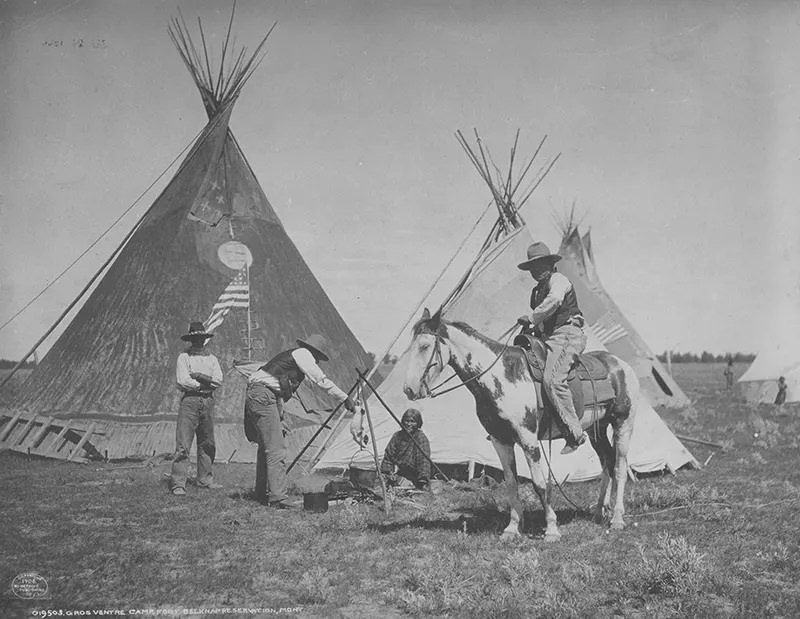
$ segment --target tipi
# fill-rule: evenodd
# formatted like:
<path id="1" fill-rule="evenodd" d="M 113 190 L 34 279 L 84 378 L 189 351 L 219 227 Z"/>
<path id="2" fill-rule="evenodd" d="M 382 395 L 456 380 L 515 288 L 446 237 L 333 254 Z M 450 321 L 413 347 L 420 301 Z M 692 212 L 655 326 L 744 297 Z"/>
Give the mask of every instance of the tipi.
<path id="1" fill-rule="evenodd" d="M 783 298 L 776 295 L 771 319 L 765 330 L 771 332 L 764 335 L 765 346 L 759 351 L 754 361 L 738 381 L 738 390 L 747 402 L 755 402 L 774 403 L 778 389 L 778 379 L 783 376 L 787 385 L 786 402 L 800 402 L 800 324 L 797 319 L 800 314 L 800 293 L 794 291 Z"/>
<path id="2" fill-rule="evenodd" d="M 597 274 L 590 232 L 589 230 L 582 237 L 570 214 L 570 221 L 561 227 L 563 235 L 559 253 L 564 259 L 558 263 L 558 269 L 568 277 L 574 286 L 580 307 L 592 331 L 609 351 L 628 362 L 636 372 L 643 390 L 654 407 L 660 405 L 677 408 L 689 406 L 690 402 L 680 387 L 661 364 L 655 355 L 604 288 Z"/>
<path id="3" fill-rule="evenodd" d="M 353 367 L 369 367 L 370 360 L 302 258 L 262 190 L 229 127 L 230 114 L 245 83 L 263 58 L 268 32 L 251 57 L 229 49 L 230 25 L 218 71 L 210 68 L 206 49 L 194 45 L 183 21 L 173 20 L 169 31 L 201 95 L 209 121 L 171 181 L 147 211 L 91 295 L 22 387 L 22 391 L 0 418 L 0 446 L 41 455 L 74 460 L 102 457 L 111 459 L 167 453 L 174 450 L 174 427 L 179 397 L 175 384 L 175 365 L 189 321 L 211 317 L 211 308 L 225 306 L 226 292 L 236 287 L 235 301 L 216 329 L 210 347 L 226 371 L 225 382 L 216 394 L 217 458 L 241 462 L 255 462 L 256 449 L 245 440 L 242 425 L 244 381 L 232 368 L 234 360 L 268 358 L 314 332 L 326 336 L 333 356 L 325 371 L 345 390 L 354 382 Z M 290 454 L 296 453 L 318 426 L 320 416 L 306 414 L 303 409 L 321 411 L 331 406 L 324 394 L 304 385 L 286 408 L 300 420 L 287 441 Z"/>
<path id="4" fill-rule="evenodd" d="M 443 312 L 447 319 L 465 321 L 482 333 L 501 341 L 506 340 L 519 315 L 526 310 L 531 287 L 530 275 L 515 268 L 534 239 L 518 212 L 530 193 L 517 203 L 512 199 L 521 179 L 512 184 L 510 174 L 500 182 L 491 182 L 488 167 L 480 164 L 484 160 L 481 142 L 479 160 L 458 135 L 491 190 L 500 214 L 485 243 L 458 285 L 444 300 Z M 433 462 L 445 464 L 480 464 L 501 468 L 497 455 L 476 416 L 474 400 L 466 389 L 456 389 L 438 398 L 409 402 L 402 390 L 407 360 L 403 354 L 377 390 L 398 418 L 409 405 L 420 410 L 424 420 L 423 428 L 430 441 Z M 696 461 L 671 432 L 653 409 L 646 404 L 637 420 L 629 462 L 634 471 L 647 472 L 665 469 L 675 470 L 687 464 L 696 465 Z M 549 457 L 557 480 L 581 481 L 597 477 L 602 473 L 600 464 L 588 443 L 573 454 L 566 456 L 559 454 L 564 441 L 555 441 Z M 354 464 L 369 468 L 372 461 L 369 448 L 361 450 L 346 431 L 334 438 L 314 467 L 318 469 L 342 469 Z M 378 452 L 382 454 L 390 438 L 399 428 L 375 397 L 366 401 L 373 419 Z M 519 474 L 528 475 L 523 454 L 517 453 Z M 602 349 L 602 344 L 590 335 L 590 346 Z M 453 374 L 448 368 L 442 382 Z M 542 175 L 534 182 L 534 188 L 542 180 Z M 517 142 L 512 151 L 512 168 Z"/>

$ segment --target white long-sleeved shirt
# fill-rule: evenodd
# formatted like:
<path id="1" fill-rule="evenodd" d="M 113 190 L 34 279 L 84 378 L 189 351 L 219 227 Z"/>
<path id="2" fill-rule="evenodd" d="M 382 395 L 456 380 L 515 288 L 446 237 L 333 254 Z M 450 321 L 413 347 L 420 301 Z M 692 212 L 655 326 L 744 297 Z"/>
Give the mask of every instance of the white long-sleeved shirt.
<path id="1" fill-rule="evenodd" d="M 347 399 L 347 394 L 328 378 L 316 362 L 313 355 L 308 349 L 300 347 L 292 351 L 292 356 L 299 368 L 305 375 L 309 379 L 315 384 L 321 388 L 338 401 L 343 401 Z M 280 389 L 278 379 L 266 372 L 261 368 L 250 375 L 249 382 L 258 382 L 276 390 Z"/>
<path id="2" fill-rule="evenodd" d="M 181 352 L 178 357 L 176 368 L 176 381 L 178 388 L 182 391 L 194 391 L 208 388 L 208 386 L 203 384 L 191 377 L 191 373 L 200 373 L 210 377 L 215 387 L 221 385 L 223 381 L 223 376 L 221 368 L 216 357 L 209 352 L 197 353 Z"/>
<path id="3" fill-rule="evenodd" d="M 567 293 L 572 287 L 572 285 L 568 278 L 559 272 L 554 272 L 550 277 L 549 290 L 546 296 L 530 315 L 531 324 L 535 326 L 547 320 L 559 307 L 562 304 Z"/>

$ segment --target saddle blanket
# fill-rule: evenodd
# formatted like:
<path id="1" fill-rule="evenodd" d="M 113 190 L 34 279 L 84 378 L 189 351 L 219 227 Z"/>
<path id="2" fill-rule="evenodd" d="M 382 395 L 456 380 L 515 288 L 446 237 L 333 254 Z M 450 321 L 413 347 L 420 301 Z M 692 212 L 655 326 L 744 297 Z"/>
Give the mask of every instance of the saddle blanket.
<path id="1" fill-rule="evenodd" d="M 579 355 L 578 361 L 568 375 L 568 384 L 573 394 L 573 398 L 579 418 L 582 417 L 584 406 L 613 400 L 615 396 L 614 389 L 609 376 L 607 367 L 602 360 L 592 353 Z M 538 383 L 543 382 L 544 359 L 529 350 L 524 351 L 534 380 Z"/>

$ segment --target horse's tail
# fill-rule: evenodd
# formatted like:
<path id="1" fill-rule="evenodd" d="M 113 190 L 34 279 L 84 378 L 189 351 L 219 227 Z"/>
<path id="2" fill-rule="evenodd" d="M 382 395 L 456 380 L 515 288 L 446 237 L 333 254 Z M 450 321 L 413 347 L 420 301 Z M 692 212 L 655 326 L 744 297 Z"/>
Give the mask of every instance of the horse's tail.
<path id="1" fill-rule="evenodd" d="M 627 397 L 629 401 L 627 408 L 628 412 L 627 419 L 623 420 L 623 423 L 627 422 L 630 426 L 632 430 L 638 412 L 645 402 L 640 382 L 636 373 L 632 366 L 616 356 L 616 360 L 621 367 L 624 379 L 623 382 L 626 394 L 620 393 L 617 394 L 618 399 Z"/>

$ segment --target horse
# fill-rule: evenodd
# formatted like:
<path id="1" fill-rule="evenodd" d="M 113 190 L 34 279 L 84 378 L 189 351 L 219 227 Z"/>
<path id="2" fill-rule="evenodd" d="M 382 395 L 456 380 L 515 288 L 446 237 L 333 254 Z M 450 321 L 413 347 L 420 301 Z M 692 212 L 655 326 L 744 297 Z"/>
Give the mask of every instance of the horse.
<path id="1" fill-rule="evenodd" d="M 550 504 L 547 483 L 548 472 L 539 442 L 562 437 L 557 428 L 545 418 L 545 410 L 539 403 L 536 386 L 522 348 L 504 345 L 481 334 L 464 322 L 448 322 L 441 317 L 441 310 L 432 317 L 426 307 L 421 318 L 413 327 L 404 391 L 410 401 L 433 396 L 431 386 L 448 364 L 475 399 L 477 416 L 487 432 L 502 465 L 510 501 L 510 522 L 501 535 L 503 539 L 512 539 L 520 535 L 523 527 L 523 512 L 518 490 L 514 449 L 516 443 L 522 448 L 529 466 L 534 489 L 542 504 L 546 521 L 545 542 L 557 541 L 561 537 L 555 512 Z M 642 397 L 635 372 L 627 363 L 610 353 L 597 351 L 588 354 L 600 360 L 607 370 L 613 387 L 613 399 L 600 406 L 587 404 L 582 426 L 587 429 L 594 424 L 594 431 L 589 433 L 590 442 L 599 457 L 603 470 L 599 497 L 594 510 L 594 521 L 599 524 L 605 522 L 612 508 L 612 492 L 614 497 L 610 528 L 616 530 L 624 529 L 624 489 L 628 471 L 627 458 L 636 412 Z M 612 426 L 614 445 L 609 444 L 607 429 Z"/>

